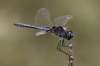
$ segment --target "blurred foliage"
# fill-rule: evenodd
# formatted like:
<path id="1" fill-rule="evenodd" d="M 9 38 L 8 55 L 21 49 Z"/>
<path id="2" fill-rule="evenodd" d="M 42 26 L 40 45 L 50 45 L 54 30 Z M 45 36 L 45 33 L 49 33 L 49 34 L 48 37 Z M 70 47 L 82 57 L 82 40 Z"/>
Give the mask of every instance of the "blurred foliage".
<path id="1" fill-rule="evenodd" d="M 20 22 L 24 23 L 33 24 L 34 26 L 34 18 L 37 12 L 40 8 L 46 8 L 50 11 L 52 22 L 55 17 L 56 17 L 69 14 L 74 16 L 74 18 L 68 22 L 65 26 L 66 27 L 74 32 L 75 36 L 72 40 L 68 41 L 68 40 L 65 41 L 66 45 L 68 45 L 72 43 L 74 47 L 74 56 L 76 59 L 74 62 L 75 66 L 99 66 L 100 64 L 100 57 L 99 59 L 100 54 L 99 49 L 100 51 L 100 41 L 100 30 L 99 32 L 100 24 L 100 1 L 98 0 L 0 0 L 0 66 L 67 66 L 68 64 L 68 60 L 67 56 L 60 52 L 56 50 L 56 48 L 57 42 L 59 38 L 51 34 L 47 34 L 37 37 L 36 38 L 35 34 L 38 30 L 29 29 L 25 28 L 18 28 L 14 26 L 13 25 L 14 22 Z M 62 49 L 67 52 L 67 48 Z"/>

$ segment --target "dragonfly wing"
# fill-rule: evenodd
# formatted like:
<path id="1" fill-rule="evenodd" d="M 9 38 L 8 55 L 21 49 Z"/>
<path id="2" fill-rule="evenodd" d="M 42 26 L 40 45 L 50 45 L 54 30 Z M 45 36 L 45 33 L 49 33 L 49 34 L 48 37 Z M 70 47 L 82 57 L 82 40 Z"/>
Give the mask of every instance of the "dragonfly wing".
<path id="1" fill-rule="evenodd" d="M 38 26 L 39 26 L 52 27 L 53 26 L 52 22 L 50 18 L 50 12 L 45 8 L 41 8 L 37 13 L 37 15 L 35 17 L 35 25 Z"/>
<path id="2" fill-rule="evenodd" d="M 34 35 L 39 36 L 43 34 L 48 33 L 44 31 L 39 31 L 41 32 L 38 32 Z"/>
<path id="3" fill-rule="evenodd" d="M 63 27 L 64 30 L 67 30 L 67 27 Z"/>
<path id="4" fill-rule="evenodd" d="M 64 26 L 69 20 L 73 18 L 73 16 L 71 15 L 68 15 L 64 16 L 58 17 L 54 19 L 55 26 Z"/>

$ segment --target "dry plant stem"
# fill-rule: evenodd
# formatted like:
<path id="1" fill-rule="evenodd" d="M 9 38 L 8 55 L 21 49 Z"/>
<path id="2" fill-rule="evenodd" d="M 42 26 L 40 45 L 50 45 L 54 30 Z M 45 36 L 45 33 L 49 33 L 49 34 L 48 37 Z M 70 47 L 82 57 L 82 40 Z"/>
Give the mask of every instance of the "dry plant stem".
<path id="1" fill-rule="evenodd" d="M 67 65 L 72 66 L 74 66 L 73 62 L 74 58 L 73 56 L 73 52 L 72 48 L 73 48 L 71 43 L 68 47 L 68 52 L 69 64 Z"/>
<path id="2" fill-rule="evenodd" d="M 65 46 L 68 47 L 68 53 L 65 52 L 61 50 L 58 51 L 60 51 L 67 55 L 69 60 L 69 64 L 67 65 L 72 66 L 74 66 L 73 62 L 74 58 L 73 56 L 73 52 L 72 47 L 73 49 L 72 44 L 68 45 L 70 46 Z"/>

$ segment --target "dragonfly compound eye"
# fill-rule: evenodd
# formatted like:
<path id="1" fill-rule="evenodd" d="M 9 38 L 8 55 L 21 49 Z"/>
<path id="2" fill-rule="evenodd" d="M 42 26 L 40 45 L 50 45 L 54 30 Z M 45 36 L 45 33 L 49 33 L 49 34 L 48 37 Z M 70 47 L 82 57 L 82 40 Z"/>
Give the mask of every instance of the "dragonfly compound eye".
<path id="1" fill-rule="evenodd" d="M 71 30 L 68 30 L 67 33 L 67 37 L 66 37 L 69 41 L 72 37 L 73 39 L 74 34 Z"/>

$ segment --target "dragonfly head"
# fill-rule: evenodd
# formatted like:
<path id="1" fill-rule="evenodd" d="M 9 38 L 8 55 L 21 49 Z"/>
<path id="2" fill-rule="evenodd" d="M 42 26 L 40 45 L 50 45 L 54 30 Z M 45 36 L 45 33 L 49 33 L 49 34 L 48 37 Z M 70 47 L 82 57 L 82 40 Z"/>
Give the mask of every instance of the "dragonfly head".
<path id="1" fill-rule="evenodd" d="M 66 39 L 69 40 L 72 38 L 73 38 L 74 34 L 71 30 L 68 30 L 67 32 Z"/>

